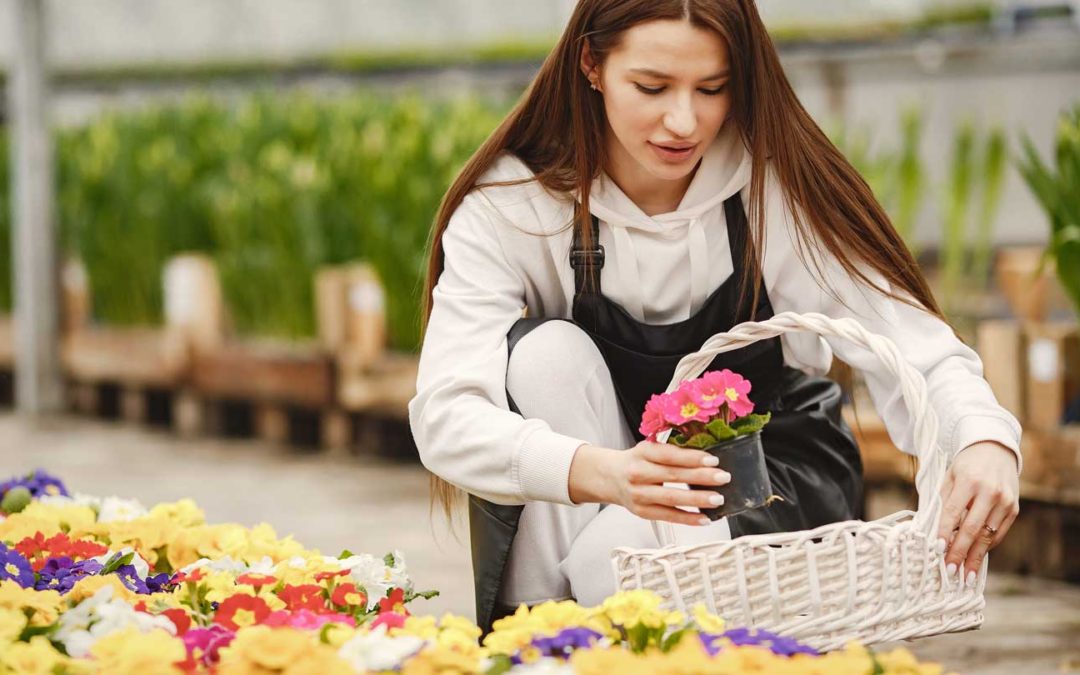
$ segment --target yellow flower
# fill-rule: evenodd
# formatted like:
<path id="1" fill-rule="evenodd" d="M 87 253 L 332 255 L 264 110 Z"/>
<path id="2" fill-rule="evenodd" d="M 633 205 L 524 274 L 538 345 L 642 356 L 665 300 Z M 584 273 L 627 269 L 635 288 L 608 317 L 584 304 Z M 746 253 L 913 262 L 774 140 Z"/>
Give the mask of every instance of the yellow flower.
<path id="1" fill-rule="evenodd" d="M 440 631 L 434 616 L 427 615 L 425 616 L 411 616 L 407 617 L 402 628 L 394 628 L 389 631 L 390 636 L 406 635 L 410 635 L 425 639 L 434 639 Z"/>
<path id="2" fill-rule="evenodd" d="M 898 648 L 891 651 L 876 654 L 877 660 L 887 675 L 941 675 L 943 671 L 942 665 L 935 663 L 921 663 L 906 649 Z"/>
<path id="3" fill-rule="evenodd" d="M 479 661 L 467 655 L 448 649 L 436 646 L 424 650 L 417 655 L 405 661 L 401 670 L 401 675 L 469 675 L 482 672 Z"/>
<path id="4" fill-rule="evenodd" d="M 695 623 L 701 631 L 708 633 L 722 633 L 725 629 L 725 623 L 722 618 L 709 612 L 703 604 L 699 603 L 694 605 L 692 611 Z"/>
<path id="5" fill-rule="evenodd" d="M 28 643 L 18 642 L 6 646 L 0 653 L 0 672 L 7 673 L 16 673 L 22 675 L 51 675 L 66 668 L 70 669 L 71 660 L 55 650 L 47 638 L 41 635 L 32 637 Z"/>
<path id="6" fill-rule="evenodd" d="M 52 524 L 55 528 L 54 532 L 65 531 L 74 539 L 92 533 L 97 517 L 94 511 L 89 506 L 71 505 L 64 506 L 47 504 L 35 501 L 30 503 L 24 510 L 12 518 L 24 517 L 31 520 L 44 521 Z M 46 537 L 51 536 L 46 533 Z"/>
<path id="7" fill-rule="evenodd" d="M 32 589 L 24 589 L 15 582 L 10 580 L 0 581 L 0 609 L 15 610 L 21 612 L 25 609 L 34 610 L 29 622 L 33 626 L 47 626 L 56 621 L 64 601 L 57 591 L 36 591 Z"/>
<path id="8" fill-rule="evenodd" d="M 158 554 L 157 549 L 168 546 L 178 535 L 181 525 L 162 517 L 150 517 L 144 516 L 130 521 L 114 521 L 95 524 L 95 533 L 98 538 L 107 538 L 112 548 L 132 547 L 152 566 L 157 565 Z"/>
<path id="9" fill-rule="evenodd" d="M 27 625 L 27 619 L 23 612 L 12 608 L 0 608 L 0 645 L 5 645 L 15 641 Z"/>
<path id="10" fill-rule="evenodd" d="M 350 664 L 337 656 L 336 651 L 325 645 L 320 645 L 313 651 L 305 654 L 303 658 L 287 666 L 283 671 L 284 675 L 355 675 L 355 671 Z"/>
<path id="11" fill-rule="evenodd" d="M 78 581 L 72 589 L 63 597 L 73 605 L 95 594 L 103 587 L 110 586 L 114 589 L 113 595 L 114 599 L 121 599 L 134 605 L 147 597 L 141 596 L 126 588 L 116 575 L 98 576 L 94 575 L 84 577 Z"/>
<path id="12" fill-rule="evenodd" d="M 279 671 L 302 658 L 308 652 L 315 649 L 318 644 L 313 634 L 303 631 L 290 628 L 273 628 L 260 625 L 242 629 L 238 632 L 234 641 L 221 652 L 223 667 L 228 662 L 244 662 L 273 671 Z"/>
<path id="13" fill-rule="evenodd" d="M 353 638 L 357 633 L 356 629 L 337 622 L 333 622 L 323 627 L 323 635 L 329 646 L 336 649 L 342 646 L 346 642 Z"/>
<path id="14" fill-rule="evenodd" d="M 175 664 L 186 660 L 186 648 L 181 640 L 160 629 L 156 629 L 143 633 L 133 628 L 108 634 L 91 647 L 90 652 L 102 673 L 137 673 L 149 675 L 174 675 L 182 672 Z"/>
<path id="15" fill-rule="evenodd" d="M 676 624 L 682 621 L 682 615 L 677 612 L 667 612 L 661 608 L 662 598 L 654 592 L 646 590 L 632 590 L 617 593 L 605 599 L 601 607 L 606 616 L 614 623 L 626 627 L 632 627 L 641 623 L 649 628 L 658 628 L 663 626 Z"/>
<path id="16" fill-rule="evenodd" d="M 191 527 L 205 525 L 205 513 L 193 500 L 185 498 L 175 502 L 157 504 L 149 512 L 150 517 L 159 518 L 173 522 L 181 527 Z"/>

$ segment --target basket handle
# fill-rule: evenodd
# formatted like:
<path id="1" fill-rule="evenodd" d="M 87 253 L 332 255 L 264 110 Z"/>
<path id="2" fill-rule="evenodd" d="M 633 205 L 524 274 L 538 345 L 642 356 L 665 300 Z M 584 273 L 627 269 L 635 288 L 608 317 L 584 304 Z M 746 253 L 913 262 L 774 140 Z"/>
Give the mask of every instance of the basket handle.
<path id="1" fill-rule="evenodd" d="M 939 493 L 947 465 L 947 457 L 938 444 L 938 422 L 936 414 L 930 406 L 925 377 L 905 359 L 894 342 L 887 337 L 867 331 L 859 322 L 851 318 L 834 319 L 819 313 L 804 313 L 784 312 L 762 322 L 744 322 L 723 333 L 716 334 L 705 342 L 699 351 L 686 355 L 678 364 L 666 392 L 675 391 L 683 381 L 696 378 L 707 368 L 717 354 L 734 350 L 758 341 L 793 332 L 808 332 L 820 335 L 845 338 L 873 353 L 899 381 L 903 399 L 913 418 L 915 447 L 920 461 L 916 481 L 919 503 L 914 525 L 932 539 L 937 526 L 942 505 Z M 652 527 L 661 546 L 673 545 L 676 539 L 670 522 L 652 520 Z M 668 430 L 657 436 L 657 442 L 665 443 L 672 431 Z"/>

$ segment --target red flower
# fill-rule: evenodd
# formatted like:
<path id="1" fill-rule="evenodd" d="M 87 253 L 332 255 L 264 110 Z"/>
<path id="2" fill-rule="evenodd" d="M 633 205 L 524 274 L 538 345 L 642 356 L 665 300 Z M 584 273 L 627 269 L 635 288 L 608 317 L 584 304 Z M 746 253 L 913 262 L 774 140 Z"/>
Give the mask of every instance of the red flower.
<path id="1" fill-rule="evenodd" d="M 345 576 L 351 573 L 349 569 L 344 569 L 337 571 L 330 571 L 320 572 L 315 575 L 315 580 L 320 582 L 340 576 Z"/>
<path id="2" fill-rule="evenodd" d="M 182 636 L 190 629 L 192 622 L 190 617 L 185 610 L 178 608 L 173 608 L 162 611 L 161 614 L 167 617 L 174 625 L 177 631 L 177 636 Z"/>
<path id="3" fill-rule="evenodd" d="M 230 597 L 221 602 L 214 617 L 214 622 L 231 630 L 236 631 L 243 627 L 259 624 L 271 614 L 270 608 L 262 598 L 242 594 L 238 594 Z"/>
<path id="4" fill-rule="evenodd" d="M 277 596 L 286 603 L 286 607 L 291 611 L 296 611 L 302 609 L 307 609 L 317 613 L 328 612 L 323 594 L 324 589 L 320 586 L 312 584 L 306 584 L 297 586 L 287 585 L 277 592 Z"/>
<path id="5" fill-rule="evenodd" d="M 172 583 L 177 584 L 190 582 L 195 583 L 202 580 L 204 577 L 204 573 L 202 568 L 198 568 L 189 572 L 179 572 L 172 578 Z"/>
<path id="6" fill-rule="evenodd" d="M 331 600 L 335 605 L 344 606 L 358 606 L 366 608 L 367 604 L 367 598 L 366 594 L 359 590 L 354 583 L 345 583 L 337 586 L 334 590 L 331 596 Z"/>
<path id="7" fill-rule="evenodd" d="M 387 597 L 380 599 L 379 604 L 379 613 L 391 612 L 408 616 L 410 615 L 408 611 L 404 606 L 404 590 L 401 588 L 394 588 Z"/>
<path id="8" fill-rule="evenodd" d="M 236 582 L 240 584 L 250 585 L 259 588 L 277 583 L 277 578 L 270 575 L 255 573 L 247 573 L 237 577 Z"/>
<path id="9" fill-rule="evenodd" d="M 26 537 L 15 545 L 15 549 L 29 561 L 34 571 L 40 572 L 50 557 L 69 557 L 76 561 L 102 555 L 108 552 L 108 547 L 90 540 L 81 540 L 71 541 L 67 534 L 60 533 L 50 538 L 46 539 L 40 531 L 32 537 Z"/>

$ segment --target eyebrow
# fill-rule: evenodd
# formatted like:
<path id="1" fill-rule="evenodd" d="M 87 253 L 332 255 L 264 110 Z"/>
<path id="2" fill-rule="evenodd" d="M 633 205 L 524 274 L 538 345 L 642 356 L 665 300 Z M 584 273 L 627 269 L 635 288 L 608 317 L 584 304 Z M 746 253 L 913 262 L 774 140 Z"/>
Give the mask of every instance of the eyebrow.
<path id="1" fill-rule="evenodd" d="M 675 79 L 671 75 L 648 68 L 634 68 L 630 70 L 632 72 L 660 79 Z M 729 69 L 725 69 L 714 74 L 703 78 L 699 81 L 710 81 L 724 78 L 729 75 Z"/>

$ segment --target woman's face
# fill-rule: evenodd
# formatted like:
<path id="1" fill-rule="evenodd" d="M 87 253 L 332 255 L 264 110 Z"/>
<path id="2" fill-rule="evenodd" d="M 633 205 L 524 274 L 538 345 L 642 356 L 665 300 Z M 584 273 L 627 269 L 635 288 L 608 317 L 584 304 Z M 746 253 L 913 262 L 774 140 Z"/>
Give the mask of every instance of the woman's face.
<path id="1" fill-rule="evenodd" d="M 659 20 L 638 25 L 626 31 L 600 67 L 596 68 L 587 49 L 583 53 L 582 68 L 603 97 L 608 125 L 608 161 L 622 165 L 619 172 L 645 181 L 650 177 L 664 181 L 678 181 L 690 175 L 709 144 L 713 141 L 728 115 L 731 104 L 729 89 L 729 54 L 725 41 L 716 33 L 680 20 Z"/>

